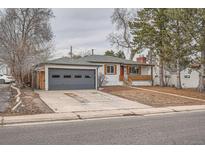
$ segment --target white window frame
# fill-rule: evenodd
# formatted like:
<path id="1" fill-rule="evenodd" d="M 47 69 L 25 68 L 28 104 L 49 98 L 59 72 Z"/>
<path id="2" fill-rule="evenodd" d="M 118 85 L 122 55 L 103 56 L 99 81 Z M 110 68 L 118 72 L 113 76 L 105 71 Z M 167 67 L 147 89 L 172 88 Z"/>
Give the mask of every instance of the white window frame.
<path id="1" fill-rule="evenodd" d="M 113 65 L 106 65 L 106 70 L 106 74 L 110 75 L 114 75 L 115 73 L 115 66 Z M 111 71 L 111 67 L 113 67 L 113 74 Z M 107 68 L 110 67 L 110 71 L 109 73 Z"/>
<path id="2" fill-rule="evenodd" d="M 139 66 L 135 65 L 137 66 L 130 66 L 130 71 L 129 69 L 130 74 L 137 75 L 142 75 L 140 74 L 140 70 Z M 135 74 L 132 69 L 135 68 L 136 70 Z"/>

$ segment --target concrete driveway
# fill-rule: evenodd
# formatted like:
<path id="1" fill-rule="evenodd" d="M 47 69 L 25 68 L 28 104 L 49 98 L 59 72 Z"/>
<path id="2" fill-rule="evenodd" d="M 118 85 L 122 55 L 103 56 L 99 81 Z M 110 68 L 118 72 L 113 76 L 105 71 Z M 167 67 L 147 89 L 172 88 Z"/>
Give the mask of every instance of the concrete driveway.
<path id="1" fill-rule="evenodd" d="M 150 106 L 142 104 L 136 102 L 121 98 L 117 96 L 94 90 L 68 90 L 66 91 L 36 91 L 40 96 L 41 98 L 53 111 L 62 113 L 65 112 L 86 111 L 108 110 L 119 109 L 124 109 L 139 108 L 137 109 L 144 108 L 150 108 Z"/>

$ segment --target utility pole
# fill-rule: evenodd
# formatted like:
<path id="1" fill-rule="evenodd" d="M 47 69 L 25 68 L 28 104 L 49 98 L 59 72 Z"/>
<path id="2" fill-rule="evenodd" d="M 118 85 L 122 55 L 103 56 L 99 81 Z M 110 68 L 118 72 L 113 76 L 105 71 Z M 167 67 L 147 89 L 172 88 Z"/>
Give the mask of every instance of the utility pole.
<path id="1" fill-rule="evenodd" d="M 73 58 L 72 47 L 71 45 L 70 47 L 70 54 L 71 60 Z"/>
<path id="2" fill-rule="evenodd" d="M 90 54 L 94 55 L 94 49 L 90 50 L 93 52 Z"/>

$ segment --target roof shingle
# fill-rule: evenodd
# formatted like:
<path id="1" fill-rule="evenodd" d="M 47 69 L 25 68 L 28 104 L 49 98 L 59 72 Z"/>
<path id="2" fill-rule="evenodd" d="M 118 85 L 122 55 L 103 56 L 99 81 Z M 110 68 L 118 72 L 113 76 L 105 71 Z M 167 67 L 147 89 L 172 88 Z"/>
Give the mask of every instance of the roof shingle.
<path id="1" fill-rule="evenodd" d="M 92 56 L 88 56 L 77 59 L 73 59 L 66 57 L 64 57 L 48 61 L 43 64 L 52 64 L 69 65 L 80 65 L 93 66 L 97 66 L 101 65 L 98 63 L 113 63 L 122 64 L 137 65 L 153 65 L 151 64 L 139 63 L 135 61 L 123 59 L 121 58 L 111 56 L 97 55 L 90 55 Z"/>

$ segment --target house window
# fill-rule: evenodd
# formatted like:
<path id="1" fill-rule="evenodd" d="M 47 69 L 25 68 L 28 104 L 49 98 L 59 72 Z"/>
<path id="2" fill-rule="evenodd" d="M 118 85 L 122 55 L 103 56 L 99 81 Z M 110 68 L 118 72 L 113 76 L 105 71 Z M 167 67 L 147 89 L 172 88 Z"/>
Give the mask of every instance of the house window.
<path id="1" fill-rule="evenodd" d="M 82 78 L 82 75 L 75 75 L 75 78 Z"/>
<path id="2" fill-rule="evenodd" d="M 138 74 L 139 76 L 140 72 L 140 68 L 137 66 L 132 66 L 129 68 L 129 72 L 132 74 Z"/>
<path id="3" fill-rule="evenodd" d="M 190 75 L 184 75 L 184 78 L 190 78 Z"/>
<path id="4" fill-rule="evenodd" d="M 91 75 L 85 75 L 85 78 L 91 78 Z"/>
<path id="5" fill-rule="evenodd" d="M 64 75 L 64 78 L 71 78 L 71 75 Z"/>
<path id="6" fill-rule="evenodd" d="M 114 65 L 107 65 L 106 68 L 106 74 L 114 74 Z"/>
<path id="7" fill-rule="evenodd" d="M 52 75 L 52 78 L 60 78 L 60 75 Z"/>
<path id="8" fill-rule="evenodd" d="M 165 78 L 171 78 L 171 75 L 165 75 Z"/>
<path id="9" fill-rule="evenodd" d="M 192 71 L 190 68 L 188 71 L 189 76 L 190 74 L 191 76 Z"/>

